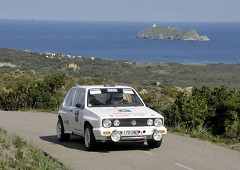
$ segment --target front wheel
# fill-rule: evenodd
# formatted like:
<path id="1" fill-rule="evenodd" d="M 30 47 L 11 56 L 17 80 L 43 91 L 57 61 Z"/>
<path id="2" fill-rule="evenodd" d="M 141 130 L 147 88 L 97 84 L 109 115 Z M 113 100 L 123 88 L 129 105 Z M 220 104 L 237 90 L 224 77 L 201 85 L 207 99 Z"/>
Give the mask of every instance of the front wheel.
<path id="1" fill-rule="evenodd" d="M 57 128 L 56 128 L 58 140 L 61 142 L 64 142 L 69 141 L 70 137 L 70 134 L 64 133 L 64 128 L 62 120 L 60 120 L 62 119 L 58 120 L 57 124 Z"/>
<path id="2" fill-rule="evenodd" d="M 147 141 L 148 145 L 150 149 L 157 148 L 159 148 L 160 147 L 162 143 L 162 139 L 159 141 Z"/>
<path id="3" fill-rule="evenodd" d="M 96 149 L 96 145 L 97 145 L 95 137 L 93 133 L 91 125 L 87 125 L 85 129 L 84 136 L 85 146 L 87 151 L 91 151 Z"/>

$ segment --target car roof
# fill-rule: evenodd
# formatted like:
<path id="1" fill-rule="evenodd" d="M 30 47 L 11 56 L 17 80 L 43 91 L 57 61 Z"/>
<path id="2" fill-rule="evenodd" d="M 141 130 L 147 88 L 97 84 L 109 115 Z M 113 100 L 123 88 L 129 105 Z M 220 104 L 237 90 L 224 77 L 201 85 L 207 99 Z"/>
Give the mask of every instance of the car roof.
<path id="1" fill-rule="evenodd" d="M 99 88 L 107 88 L 105 89 L 110 88 L 131 88 L 132 90 L 132 87 L 126 86 L 121 86 L 119 85 L 115 86 L 111 86 L 97 85 L 86 85 L 82 86 L 76 86 L 72 88 L 82 88 L 86 89 Z"/>

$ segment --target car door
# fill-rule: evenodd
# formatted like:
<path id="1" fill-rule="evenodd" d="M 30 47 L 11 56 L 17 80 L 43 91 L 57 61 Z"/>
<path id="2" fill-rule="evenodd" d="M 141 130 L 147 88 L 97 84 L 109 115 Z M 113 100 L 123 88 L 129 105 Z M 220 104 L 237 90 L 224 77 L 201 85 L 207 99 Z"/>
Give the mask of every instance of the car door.
<path id="1" fill-rule="evenodd" d="M 84 101 L 85 103 L 85 94 L 86 90 L 82 88 L 78 88 L 80 89 L 77 89 L 75 97 L 73 103 L 73 112 L 72 116 L 73 126 L 75 132 L 82 132 L 83 128 L 82 130 L 82 113 L 85 106 Z"/>
<path id="2" fill-rule="evenodd" d="M 74 97 L 76 92 L 76 88 L 72 88 L 71 91 L 70 89 L 65 99 L 63 105 L 63 109 L 61 110 L 65 113 L 63 119 L 64 123 L 66 123 L 70 129 L 67 130 L 73 131 L 71 130 L 73 129 L 72 122 L 72 110 L 73 112 L 72 108 L 73 110 L 72 106 Z"/>

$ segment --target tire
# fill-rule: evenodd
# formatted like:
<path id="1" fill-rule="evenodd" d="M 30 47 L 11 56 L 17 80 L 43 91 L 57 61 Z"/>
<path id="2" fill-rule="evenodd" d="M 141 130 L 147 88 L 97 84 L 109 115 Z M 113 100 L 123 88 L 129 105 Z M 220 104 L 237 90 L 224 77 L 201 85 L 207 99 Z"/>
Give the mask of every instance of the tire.
<path id="1" fill-rule="evenodd" d="M 85 146 L 87 151 L 91 151 L 95 150 L 97 145 L 95 137 L 92 130 L 92 126 L 91 125 L 87 125 L 84 132 L 84 140 Z"/>
<path id="2" fill-rule="evenodd" d="M 150 148 L 151 149 L 155 148 L 159 148 L 160 147 L 162 143 L 162 139 L 159 141 L 147 141 L 149 149 Z"/>
<path id="3" fill-rule="evenodd" d="M 70 134 L 64 133 L 64 127 L 63 123 L 61 119 L 59 119 L 57 123 L 57 128 L 56 129 L 57 133 L 57 137 L 60 142 L 65 142 L 69 141 L 70 137 Z"/>

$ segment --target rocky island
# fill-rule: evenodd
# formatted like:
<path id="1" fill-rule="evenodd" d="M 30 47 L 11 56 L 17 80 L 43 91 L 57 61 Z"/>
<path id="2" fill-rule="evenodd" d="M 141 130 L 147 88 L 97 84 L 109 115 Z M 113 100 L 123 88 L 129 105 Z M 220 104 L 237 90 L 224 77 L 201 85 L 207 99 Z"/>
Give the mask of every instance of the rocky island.
<path id="1" fill-rule="evenodd" d="M 186 31 L 183 31 L 177 28 L 165 27 L 156 26 L 155 22 L 152 27 L 146 28 L 146 29 L 139 33 L 138 32 L 137 38 L 144 39 L 156 39 L 171 40 L 175 40 L 194 41 L 208 41 L 210 40 L 206 35 L 202 36 L 198 35 L 197 31 L 194 29 L 190 29 Z"/>

